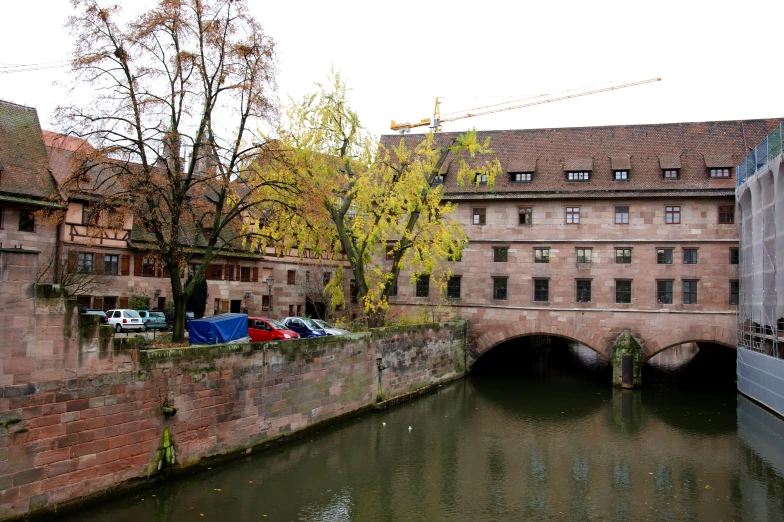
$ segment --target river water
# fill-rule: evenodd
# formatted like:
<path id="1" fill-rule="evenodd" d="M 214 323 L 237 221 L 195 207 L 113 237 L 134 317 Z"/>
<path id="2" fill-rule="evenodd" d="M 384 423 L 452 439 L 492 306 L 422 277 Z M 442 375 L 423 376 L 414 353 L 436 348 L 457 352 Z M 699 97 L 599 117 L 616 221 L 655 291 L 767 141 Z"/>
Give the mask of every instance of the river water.
<path id="1" fill-rule="evenodd" d="M 784 423 L 730 389 L 684 389 L 667 380 L 639 391 L 620 391 L 603 382 L 565 377 L 561 373 L 540 378 L 492 375 L 473 376 L 383 413 L 368 414 L 310 435 L 299 441 L 86 510 L 66 519 L 79 522 L 282 521 L 598 520 L 625 521 L 663 520 L 668 521 L 784 521 Z"/>

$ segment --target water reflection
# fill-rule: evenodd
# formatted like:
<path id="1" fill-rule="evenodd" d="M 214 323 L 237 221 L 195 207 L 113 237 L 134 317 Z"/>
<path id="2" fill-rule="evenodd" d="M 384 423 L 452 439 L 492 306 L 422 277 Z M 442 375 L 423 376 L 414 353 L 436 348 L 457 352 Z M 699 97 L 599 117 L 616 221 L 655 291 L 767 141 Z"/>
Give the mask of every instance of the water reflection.
<path id="1" fill-rule="evenodd" d="M 691 402 L 685 392 L 650 390 L 626 393 L 590 383 L 531 381 L 483 377 L 466 380 L 383 414 L 368 415 L 277 450 L 265 452 L 156 489 L 81 513 L 68 520 L 87 522 L 108 520 L 176 522 L 190 520 L 416 521 L 447 520 L 784 520 L 784 423 L 744 399 L 731 394 L 706 395 Z M 694 417 L 707 427 L 694 429 Z M 668 414 L 660 413 L 666 403 Z"/>

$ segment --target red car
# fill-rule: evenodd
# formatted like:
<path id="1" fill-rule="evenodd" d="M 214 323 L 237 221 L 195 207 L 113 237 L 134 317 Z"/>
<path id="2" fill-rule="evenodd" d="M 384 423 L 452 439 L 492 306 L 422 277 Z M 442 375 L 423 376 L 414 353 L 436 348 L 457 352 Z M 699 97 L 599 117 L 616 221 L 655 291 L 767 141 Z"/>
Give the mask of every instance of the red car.
<path id="1" fill-rule="evenodd" d="M 263 342 L 277 340 L 286 340 L 299 338 L 299 334 L 289 329 L 281 323 L 272 319 L 261 317 L 248 317 L 248 334 L 252 342 Z"/>

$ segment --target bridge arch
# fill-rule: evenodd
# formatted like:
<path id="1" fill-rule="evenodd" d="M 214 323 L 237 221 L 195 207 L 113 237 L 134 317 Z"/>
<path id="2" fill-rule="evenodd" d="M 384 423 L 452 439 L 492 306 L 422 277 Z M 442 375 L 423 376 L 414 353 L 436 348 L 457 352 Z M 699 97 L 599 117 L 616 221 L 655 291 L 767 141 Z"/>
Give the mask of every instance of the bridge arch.
<path id="1" fill-rule="evenodd" d="M 584 345 L 592 349 L 605 359 L 610 360 L 609 356 L 601 347 L 607 346 L 607 341 L 600 335 L 596 333 L 590 334 L 587 330 L 575 327 L 571 322 L 558 321 L 554 323 L 523 320 L 499 327 L 488 331 L 478 337 L 475 344 L 475 361 L 494 347 L 511 340 L 518 338 L 530 336 L 552 336 L 564 338 Z"/>
<path id="2" fill-rule="evenodd" d="M 663 351 L 685 343 L 712 343 L 724 346 L 733 349 L 737 349 L 737 341 L 736 332 L 731 329 L 715 326 L 694 325 L 682 330 L 676 330 L 670 333 L 664 335 L 658 339 L 645 339 L 645 361 Z"/>

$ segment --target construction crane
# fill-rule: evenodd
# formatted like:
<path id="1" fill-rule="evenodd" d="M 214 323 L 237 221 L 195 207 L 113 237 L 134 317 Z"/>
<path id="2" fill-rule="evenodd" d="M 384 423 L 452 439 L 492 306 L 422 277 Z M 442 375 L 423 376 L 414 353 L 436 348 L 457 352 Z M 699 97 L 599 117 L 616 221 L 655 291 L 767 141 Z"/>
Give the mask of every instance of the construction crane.
<path id="1" fill-rule="evenodd" d="M 510 102 L 499 103 L 475 108 L 466 113 L 451 117 L 441 118 L 440 109 L 441 99 L 436 96 L 433 118 L 424 118 L 416 123 L 397 123 L 392 119 L 390 130 L 398 131 L 402 134 L 409 132 L 412 128 L 423 127 L 427 126 L 435 132 L 441 132 L 441 123 L 450 122 L 472 117 L 496 113 L 526 107 L 545 104 L 599 93 L 661 81 L 661 78 L 652 78 L 624 84 L 595 89 L 549 98 L 550 94 L 544 94 Z M 510 106 L 505 105 L 532 99 L 536 100 Z"/>

